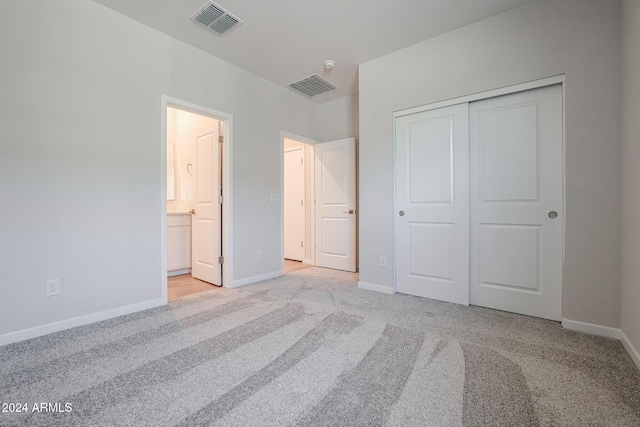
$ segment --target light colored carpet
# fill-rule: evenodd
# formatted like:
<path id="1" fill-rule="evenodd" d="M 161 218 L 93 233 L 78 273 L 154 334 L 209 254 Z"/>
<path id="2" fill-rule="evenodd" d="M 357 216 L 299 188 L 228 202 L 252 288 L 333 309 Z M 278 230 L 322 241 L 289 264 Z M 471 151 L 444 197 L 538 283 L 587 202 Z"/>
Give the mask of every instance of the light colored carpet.
<path id="1" fill-rule="evenodd" d="M 640 374 L 619 342 L 563 330 L 558 323 L 476 307 L 466 307 L 403 295 L 392 296 L 357 289 L 352 275 L 312 267 L 280 278 L 235 290 L 219 289 L 175 300 L 166 306 L 6 346 L 0 348 L 0 390 L 1 402 L 26 404 L 27 412 L 0 412 L 0 426 L 200 426 L 640 426 Z M 33 411 L 41 403 L 47 403 L 45 412 Z"/>

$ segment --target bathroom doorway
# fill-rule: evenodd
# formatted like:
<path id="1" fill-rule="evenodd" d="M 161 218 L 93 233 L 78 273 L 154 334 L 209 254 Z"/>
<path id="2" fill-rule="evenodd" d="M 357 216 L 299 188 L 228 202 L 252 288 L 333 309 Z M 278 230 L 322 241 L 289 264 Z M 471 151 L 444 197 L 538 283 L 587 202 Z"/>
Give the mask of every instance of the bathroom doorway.
<path id="1" fill-rule="evenodd" d="M 162 293 L 171 299 L 212 289 L 230 282 L 230 258 L 225 256 L 229 251 L 230 186 L 229 155 L 231 138 L 231 116 L 181 101 L 163 98 L 164 145 L 166 156 L 165 180 L 166 184 L 164 249 L 165 259 L 163 271 L 166 282 Z"/>

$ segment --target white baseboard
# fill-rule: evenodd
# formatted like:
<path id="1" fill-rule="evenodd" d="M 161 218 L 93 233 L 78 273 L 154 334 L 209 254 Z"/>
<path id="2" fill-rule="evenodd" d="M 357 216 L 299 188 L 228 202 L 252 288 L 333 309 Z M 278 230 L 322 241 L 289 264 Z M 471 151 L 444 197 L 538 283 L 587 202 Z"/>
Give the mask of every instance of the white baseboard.
<path id="1" fill-rule="evenodd" d="M 44 325 L 5 334 L 0 336 L 0 346 L 9 344 L 57 332 L 75 327 L 97 322 L 140 311 L 164 305 L 168 302 L 162 298 L 152 300 L 90 314 L 60 321 Z"/>
<path id="2" fill-rule="evenodd" d="M 620 340 L 623 346 L 626 350 L 638 368 L 640 370 L 640 352 L 633 345 L 626 336 L 623 331 L 620 331 Z"/>
<path id="3" fill-rule="evenodd" d="M 390 294 L 390 295 L 394 294 L 394 291 L 392 287 L 390 287 L 363 282 L 359 281 L 357 285 L 359 289 L 369 290 L 379 292 L 386 294 Z"/>
<path id="4" fill-rule="evenodd" d="M 302 262 L 303 264 L 307 264 L 311 265 L 312 264 L 312 260 L 310 259 L 303 259 Z"/>
<path id="5" fill-rule="evenodd" d="M 604 337 L 616 339 L 620 339 L 621 333 L 620 329 L 576 321 L 566 319 L 562 319 L 562 326 L 566 329 L 590 334 Z"/>
<path id="6" fill-rule="evenodd" d="M 180 270 L 170 271 L 167 273 L 167 277 L 171 277 L 181 275 L 189 274 L 191 273 L 191 269 L 190 268 L 188 269 L 184 269 Z"/>
<path id="7" fill-rule="evenodd" d="M 273 272 L 264 274 L 250 277 L 233 281 L 230 285 L 224 285 L 229 288 L 235 288 L 274 278 L 279 277 L 285 275 L 283 270 Z"/>

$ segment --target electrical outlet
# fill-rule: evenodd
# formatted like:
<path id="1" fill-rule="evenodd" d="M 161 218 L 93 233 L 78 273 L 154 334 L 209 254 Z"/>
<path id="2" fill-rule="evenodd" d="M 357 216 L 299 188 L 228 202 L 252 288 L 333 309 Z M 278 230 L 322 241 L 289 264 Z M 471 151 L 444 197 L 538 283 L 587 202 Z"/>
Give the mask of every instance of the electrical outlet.
<path id="1" fill-rule="evenodd" d="M 263 259 L 263 254 L 262 250 L 257 250 L 257 259 L 259 260 Z"/>
<path id="2" fill-rule="evenodd" d="M 380 256 L 379 265 L 382 267 L 386 267 L 387 265 L 387 263 L 386 256 Z"/>
<path id="3" fill-rule="evenodd" d="M 50 279 L 46 281 L 46 296 L 52 296 L 59 295 L 60 293 L 60 280 L 58 279 Z"/>

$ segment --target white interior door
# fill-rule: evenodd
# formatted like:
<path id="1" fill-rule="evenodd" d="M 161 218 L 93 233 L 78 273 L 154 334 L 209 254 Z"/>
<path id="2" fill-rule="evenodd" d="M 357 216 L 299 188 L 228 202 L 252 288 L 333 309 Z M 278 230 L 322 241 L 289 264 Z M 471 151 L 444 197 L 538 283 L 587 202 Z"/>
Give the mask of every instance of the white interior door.
<path id="1" fill-rule="evenodd" d="M 355 138 L 348 138 L 315 145 L 315 186 L 316 208 L 316 266 L 354 272 L 356 271 L 356 171 Z"/>
<path id="2" fill-rule="evenodd" d="M 192 216 L 192 276 L 201 280 L 220 286 L 221 282 L 221 265 L 219 261 L 221 250 L 221 220 L 219 196 L 220 195 L 219 146 L 220 124 L 216 121 L 214 125 L 197 133 L 194 178 L 194 212 Z"/>
<path id="3" fill-rule="evenodd" d="M 404 293 L 462 304 L 469 304 L 469 239 L 468 108 L 467 103 L 395 118 L 396 142 L 396 291 Z"/>
<path id="4" fill-rule="evenodd" d="M 304 239 L 305 241 L 305 208 L 304 204 L 305 196 L 305 181 L 304 148 L 300 147 L 284 151 L 284 258 L 294 260 L 303 261 L 305 254 Z"/>
<path id="5" fill-rule="evenodd" d="M 563 122 L 561 86 L 557 85 L 476 102 L 470 104 L 471 212 L 471 304 L 561 321 L 562 285 L 562 226 L 563 210 L 562 185 L 563 179 L 562 158 Z"/>

